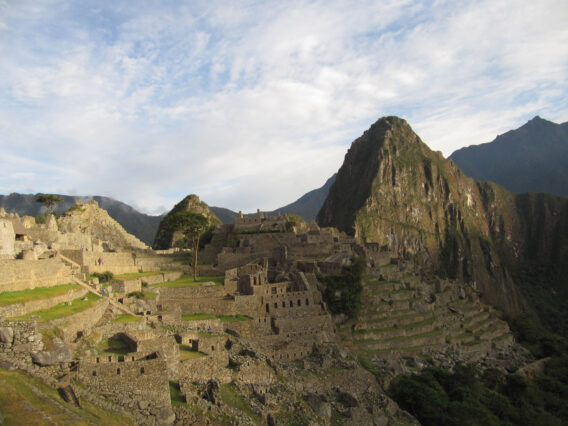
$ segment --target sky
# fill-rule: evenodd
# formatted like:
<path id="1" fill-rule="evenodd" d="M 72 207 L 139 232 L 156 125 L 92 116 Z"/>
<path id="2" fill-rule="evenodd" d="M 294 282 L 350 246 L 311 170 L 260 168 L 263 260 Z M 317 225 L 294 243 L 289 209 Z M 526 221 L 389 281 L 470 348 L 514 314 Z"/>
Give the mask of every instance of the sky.
<path id="1" fill-rule="evenodd" d="M 427 146 L 448 156 L 459 147 L 488 142 L 538 115 L 556 123 L 568 121 L 568 2 L 564 0 L 438 0 L 434 1 L 389 0 L 262 1 L 0 0 L 0 194 L 45 192 L 74 195 L 101 195 L 115 198 L 149 214 L 160 214 L 192 192 L 209 204 L 246 212 L 276 209 L 317 188 L 338 170 L 351 143 L 382 116 L 396 115 L 406 119 Z"/>

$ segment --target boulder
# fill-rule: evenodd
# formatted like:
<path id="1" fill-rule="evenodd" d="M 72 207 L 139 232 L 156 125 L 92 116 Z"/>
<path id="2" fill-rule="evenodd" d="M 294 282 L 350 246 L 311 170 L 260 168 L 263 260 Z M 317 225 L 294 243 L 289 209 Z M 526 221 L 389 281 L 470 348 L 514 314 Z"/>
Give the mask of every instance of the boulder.
<path id="1" fill-rule="evenodd" d="M 12 327 L 0 327 L 0 341 L 4 343 L 12 344 L 14 339 L 14 332 Z"/>
<path id="2" fill-rule="evenodd" d="M 55 365 L 56 364 L 63 363 L 71 361 L 72 355 L 70 350 L 60 338 L 54 337 L 53 339 L 54 349 L 50 351 L 44 351 L 36 352 L 31 354 L 33 362 L 41 366 Z"/>

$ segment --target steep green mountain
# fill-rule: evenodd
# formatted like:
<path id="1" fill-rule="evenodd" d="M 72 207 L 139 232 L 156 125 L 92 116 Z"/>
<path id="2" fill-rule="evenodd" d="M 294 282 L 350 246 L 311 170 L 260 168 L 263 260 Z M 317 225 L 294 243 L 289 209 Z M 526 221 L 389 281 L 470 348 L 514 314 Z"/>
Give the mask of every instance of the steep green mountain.
<path id="1" fill-rule="evenodd" d="M 76 201 L 79 200 L 85 203 L 91 200 L 96 200 L 100 207 L 107 211 L 111 217 L 115 220 L 129 233 L 135 236 L 146 244 L 151 245 L 153 242 L 162 216 L 154 216 L 143 214 L 126 204 L 108 197 L 96 196 L 75 196 L 61 195 L 63 202 L 56 206 L 57 213 L 62 214 L 70 207 L 75 205 Z M 0 208 L 4 208 L 9 213 L 16 213 L 22 216 L 27 215 L 32 216 L 36 216 L 43 213 L 45 209 L 41 204 L 35 201 L 35 194 L 25 194 L 13 193 L 9 195 L 0 195 Z"/>
<path id="2" fill-rule="evenodd" d="M 211 211 L 206 203 L 201 201 L 197 195 L 191 194 L 186 197 L 172 208 L 172 210 L 165 215 L 160 223 L 153 245 L 153 248 L 157 250 L 162 249 L 168 249 L 174 247 L 176 242 L 183 238 L 183 234 L 178 231 L 175 232 L 167 226 L 169 217 L 177 212 L 188 211 L 201 214 L 207 218 L 210 226 L 217 226 L 222 224 L 218 217 Z"/>
<path id="3" fill-rule="evenodd" d="M 270 212 L 264 212 L 270 215 L 275 215 L 279 213 L 284 214 L 295 214 L 300 216 L 308 223 L 316 218 L 318 212 L 327 196 L 329 189 L 335 180 L 336 174 L 328 179 L 322 187 L 308 192 L 294 202 Z M 225 208 L 217 207 L 214 206 L 209 209 L 224 223 L 233 223 L 235 218 L 238 217 L 238 213 Z M 255 216 L 257 213 L 249 213 L 244 216 Z"/>
<path id="4" fill-rule="evenodd" d="M 537 116 L 518 129 L 510 131 L 498 137 L 490 143 L 466 147 L 456 151 L 449 157 L 469 176 L 478 181 L 493 181 L 516 193 L 533 192 L 545 192 L 564 196 L 568 196 L 568 123 L 558 124 L 545 120 Z"/>
<path id="5" fill-rule="evenodd" d="M 542 194 L 514 195 L 498 185 L 490 183 L 477 183 L 462 172 L 453 161 L 445 159 L 440 153 L 431 151 L 404 120 L 396 117 L 387 117 L 379 120 L 359 138 L 354 141 L 318 215 L 318 223 L 323 226 L 336 226 L 365 243 L 376 243 L 398 253 L 400 257 L 411 256 L 421 261 L 425 268 L 432 268 L 443 276 L 460 279 L 478 289 L 486 301 L 509 310 L 520 310 L 525 305 L 516 281 L 526 265 L 539 266 L 551 272 L 551 264 L 564 271 L 568 252 L 567 214 L 568 199 Z M 557 280 L 548 284 L 547 291 L 566 289 L 568 285 L 561 274 L 556 273 Z"/>

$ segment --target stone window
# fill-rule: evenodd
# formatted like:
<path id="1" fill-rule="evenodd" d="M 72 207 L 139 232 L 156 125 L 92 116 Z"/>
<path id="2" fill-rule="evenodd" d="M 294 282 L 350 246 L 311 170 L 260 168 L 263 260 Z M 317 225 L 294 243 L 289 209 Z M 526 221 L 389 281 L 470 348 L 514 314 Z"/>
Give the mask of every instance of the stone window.
<path id="1" fill-rule="evenodd" d="M 100 363 L 100 359 L 98 356 L 96 359 L 96 363 Z"/>
<path id="2" fill-rule="evenodd" d="M 271 294 L 276 294 L 277 292 L 277 291 L 276 287 L 272 287 L 271 292 L 273 293 Z"/>
<path id="3" fill-rule="evenodd" d="M 279 307 L 278 306 L 277 302 L 275 302 L 274 305 L 275 308 Z"/>
<path id="4" fill-rule="evenodd" d="M 213 346 L 211 346 L 211 351 L 214 351 L 215 349 L 215 347 Z"/>
<path id="5" fill-rule="evenodd" d="M 145 369 L 146 368 L 142 367 L 140 369 L 140 374 L 145 374 Z"/>
<path id="6" fill-rule="evenodd" d="M 121 373 L 121 372 L 120 368 L 117 368 L 117 375 L 120 375 Z"/>
<path id="7" fill-rule="evenodd" d="M 291 307 L 293 307 L 293 302 L 294 301 L 290 300 L 289 305 Z"/>
<path id="8" fill-rule="evenodd" d="M 305 305 L 308 306 L 309 305 L 309 301 L 306 297 L 305 301 Z"/>
<path id="9" fill-rule="evenodd" d="M 301 301 L 302 300 L 298 299 L 297 304 L 297 306 L 301 306 Z"/>
<path id="10" fill-rule="evenodd" d="M 269 305 L 267 302 L 266 307 L 266 312 L 269 313 Z"/>
<path id="11" fill-rule="evenodd" d="M 96 375 L 96 370 L 93 370 L 92 372 L 92 376 L 96 376 L 97 374 Z"/>
<path id="12" fill-rule="evenodd" d="M 282 301 L 282 307 L 285 308 L 286 306 L 285 305 L 285 301 Z"/>
<path id="13" fill-rule="evenodd" d="M 112 356 L 109 356 L 108 359 L 109 362 L 112 362 Z"/>

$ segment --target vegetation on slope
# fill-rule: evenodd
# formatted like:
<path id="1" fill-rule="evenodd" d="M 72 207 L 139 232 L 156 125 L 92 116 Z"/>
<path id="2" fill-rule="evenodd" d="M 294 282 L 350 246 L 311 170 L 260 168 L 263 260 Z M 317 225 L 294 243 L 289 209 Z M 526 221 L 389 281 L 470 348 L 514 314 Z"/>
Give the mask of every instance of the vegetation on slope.
<path id="1" fill-rule="evenodd" d="M 351 318 L 356 317 L 361 306 L 360 294 L 363 288 L 361 281 L 366 267 L 366 261 L 364 257 L 358 257 L 353 260 L 351 265 L 343 267 L 340 274 L 318 275 L 318 280 L 326 285 L 323 294 L 323 298 L 332 314 L 336 315 L 340 314 L 344 314 Z"/>

